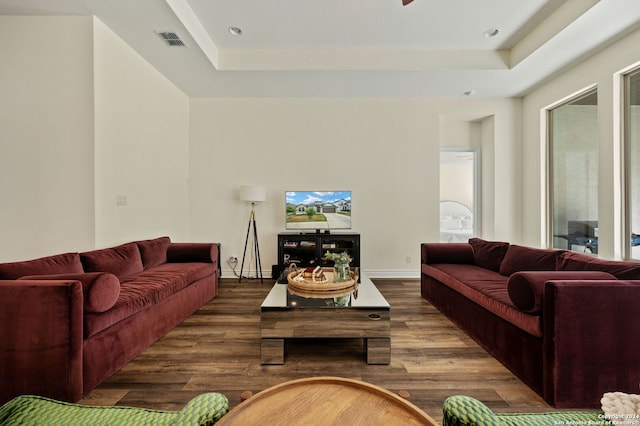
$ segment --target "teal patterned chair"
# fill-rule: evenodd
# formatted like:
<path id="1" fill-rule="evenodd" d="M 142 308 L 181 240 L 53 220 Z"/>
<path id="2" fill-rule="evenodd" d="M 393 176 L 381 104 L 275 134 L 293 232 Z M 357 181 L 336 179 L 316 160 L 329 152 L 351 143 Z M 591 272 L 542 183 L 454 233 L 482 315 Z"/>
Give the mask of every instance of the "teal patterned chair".
<path id="1" fill-rule="evenodd" d="M 214 424 L 229 410 L 229 401 L 225 396 L 219 393 L 205 393 L 193 398 L 181 411 L 165 411 L 131 407 L 111 406 L 89 406 L 58 401 L 40 396 L 26 395 L 17 397 L 8 402 L 0 408 L 0 425 L 43 426 L 101 426 L 105 425 L 114 426 L 170 425 L 183 426 L 209 426 Z"/>
<path id="2" fill-rule="evenodd" d="M 543 426 L 566 425 L 607 425 L 612 424 L 605 420 L 602 412 L 596 411 L 561 411 L 542 413 L 496 414 L 480 401 L 468 396 L 457 395 L 447 398 L 443 405 L 443 426 Z"/>

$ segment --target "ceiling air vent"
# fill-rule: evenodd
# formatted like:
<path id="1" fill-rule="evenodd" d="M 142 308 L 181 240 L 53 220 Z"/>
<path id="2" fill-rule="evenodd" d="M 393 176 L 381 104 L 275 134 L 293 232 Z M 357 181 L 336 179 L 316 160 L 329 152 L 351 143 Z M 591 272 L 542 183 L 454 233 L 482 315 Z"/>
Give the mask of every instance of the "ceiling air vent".
<path id="1" fill-rule="evenodd" d="M 168 32 L 159 32 L 157 33 L 169 46 L 174 47 L 185 47 L 187 46 L 181 38 L 179 34 L 175 32 L 171 32 L 167 31 Z"/>

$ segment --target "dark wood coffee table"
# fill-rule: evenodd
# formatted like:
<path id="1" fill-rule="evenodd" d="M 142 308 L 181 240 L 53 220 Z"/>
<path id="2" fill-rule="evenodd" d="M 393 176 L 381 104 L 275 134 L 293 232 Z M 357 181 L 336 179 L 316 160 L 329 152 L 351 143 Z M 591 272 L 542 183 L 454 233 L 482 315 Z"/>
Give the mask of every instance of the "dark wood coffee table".
<path id="1" fill-rule="evenodd" d="M 293 294 L 288 291 L 287 284 L 275 284 L 261 305 L 261 364 L 283 364 L 285 357 L 285 339 L 302 338 L 364 338 L 366 347 L 366 359 L 368 364 L 390 364 L 390 305 L 369 278 L 361 274 L 357 291 L 341 298 L 308 298 Z"/>
<path id="2" fill-rule="evenodd" d="M 335 377 L 315 377 L 289 381 L 260 392 L 241 403 L 220 419 L 216 425 L 224 426 L 237 425 L 268 425 L 272 426 L 305 425 L 367 426 L 386 425 L 426 425 L 435 426 L 439 425 L 431 417 L 410 402 L 391 392 L 375 385 L 360 381 Z"/>

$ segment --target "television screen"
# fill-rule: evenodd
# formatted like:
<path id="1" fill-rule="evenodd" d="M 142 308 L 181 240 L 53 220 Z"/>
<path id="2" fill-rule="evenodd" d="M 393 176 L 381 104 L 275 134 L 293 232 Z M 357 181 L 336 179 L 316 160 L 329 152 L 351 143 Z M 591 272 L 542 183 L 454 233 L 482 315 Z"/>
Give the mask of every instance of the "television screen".
<path id="1" fill-rule="evenodd" d="M 326 192 L 304 191 L 288 191 L 285 193 L 286 215 L 286 230 L 324 230 L 328 231 L 332 230 L 351 229 L 351 191 L 334 191 Z"/>

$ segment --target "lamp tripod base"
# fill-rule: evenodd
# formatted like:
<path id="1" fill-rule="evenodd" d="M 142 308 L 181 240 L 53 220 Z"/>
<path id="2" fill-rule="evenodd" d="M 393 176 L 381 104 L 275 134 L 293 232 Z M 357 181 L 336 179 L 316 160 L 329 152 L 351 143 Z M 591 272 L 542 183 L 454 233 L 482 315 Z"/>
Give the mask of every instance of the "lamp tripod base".
<path id="1" fill-rule="evenodd" d="M 248 224 L 243 255 L 239 279 L 241 283 L 243 278 L 252 279 L 260 279 L 261 283 L 263 283 L 263 278 L 260 255 L 257 230 L 255 216 L 255 203 L 252 203 L 251 211 Z M 250 234 L 253 234 L 253 254 L 255 261 L 256 277 L 252 278 L 250 277 L 243 277 L 243 274 L 249 239 Z M 249 270 L 252 263 L 249 263 Z"/>

